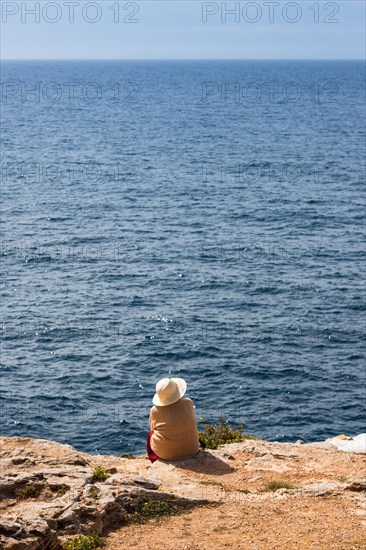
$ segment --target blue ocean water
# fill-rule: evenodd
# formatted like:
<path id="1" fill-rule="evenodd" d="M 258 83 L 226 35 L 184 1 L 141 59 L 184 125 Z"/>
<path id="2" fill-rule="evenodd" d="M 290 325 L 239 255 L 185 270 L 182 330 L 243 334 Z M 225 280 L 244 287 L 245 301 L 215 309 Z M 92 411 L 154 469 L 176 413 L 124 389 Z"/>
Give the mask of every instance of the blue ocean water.
<path id="1" fill-rule="evenodd" d="M 1 434 L 42 437 L 72 444 L 83 451 L 103 453 L 144 452 L 149 410 L 157 379 L 168 376 L 185 377 L 201 425 L 222 415 L 235 425 L 243 423 L 247 432 L 272 440 L 318 440 L 341 433 L 355 434 L 364 431 L 365 393 L 365 311 L 364 262 L 365 150 L 364 65 L 360 62 L 263 61 L 95 62 L 9 62 L 2 63 L 2 274 Z"/>

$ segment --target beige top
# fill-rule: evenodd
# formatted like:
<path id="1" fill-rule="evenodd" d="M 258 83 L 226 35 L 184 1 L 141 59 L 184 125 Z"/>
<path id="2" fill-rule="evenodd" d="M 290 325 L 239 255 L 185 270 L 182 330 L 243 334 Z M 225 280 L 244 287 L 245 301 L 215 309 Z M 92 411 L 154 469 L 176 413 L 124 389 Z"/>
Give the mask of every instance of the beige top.
<path id="1" fill-rule="evenodd" d="M 173 460 L 190 457 L 194 456 L 199 450 L 199 444 L 197 426 L 192 400 L 188 398 L 181 398 L 176 402 L 167 406 L 152 406 L 150 413 L 150 427 L 153 432 L 150 442 L 152 450 L 161 458 L 167 460 Z"/>

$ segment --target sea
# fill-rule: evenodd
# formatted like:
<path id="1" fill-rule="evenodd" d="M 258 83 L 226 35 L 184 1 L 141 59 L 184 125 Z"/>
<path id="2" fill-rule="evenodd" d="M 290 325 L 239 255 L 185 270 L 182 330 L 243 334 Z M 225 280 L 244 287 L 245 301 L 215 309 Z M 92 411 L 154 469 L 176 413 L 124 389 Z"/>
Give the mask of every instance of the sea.
<path id="1" fill-rule="evenodd" d="M 2 154 L 1 165 L 2 208 L 1 283 L 2 352 L 1 357 L 1 435 L 52 439 L 95 454 L 143 453 L 156 381 L 166 377 L 182 377 L 188 382 L 187 396 L 193 400 L 199 429 L 223 419 L 250 434 L 273 441 L 318 441 L 340 434 L 355 435 L 365 431 L 365 67 L 362 61 L 2 61 L 1 69 Z"/>

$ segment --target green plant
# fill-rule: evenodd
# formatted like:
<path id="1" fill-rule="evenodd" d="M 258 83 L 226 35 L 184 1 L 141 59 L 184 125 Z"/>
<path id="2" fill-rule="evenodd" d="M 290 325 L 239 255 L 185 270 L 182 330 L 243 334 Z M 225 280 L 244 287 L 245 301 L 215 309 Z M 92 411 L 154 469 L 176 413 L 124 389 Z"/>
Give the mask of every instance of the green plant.
<path id="1" fill-rule="evenodd" d="M 295 487 L 289 483 L 284 481 L 272 481 L 270 482 L 269 482 L 264 486 L 263 491 L 276 491 L 283 488 L 286 489 L 294 489 Z"/>
<path id="2" fill-rule="evenodd" d="M 67 493 L 70 489 L 70 486 L 66 484 L 60 484 L 53 487 L 52 488 L 53 491 L 57 492 L 58 497 L 59 496 L 62 496 Z"/>
<path id="3" fill-rule="evenodd" d="M 89 495 L 91 498 L 96 499 L 99 497 L 99 493 L 100 493 L 99 489 L 97 487 L 93 487 L 90 492 Z"/>
<path id="4" fill-rule="evenodd" d="M 204 426 L 204 430 L 199 432 L 199 440 L 208 448 L 213 449 L 217 449 L 219 445 L 238 442 L 248 439 L 256 440 L 259 438 L 243 433 L 244 426 L 240 424 L 239 428 L 232 428 L 229 423 L 225 420 L 223 416 L 218 417 L 218 424 L 211 425 L 206 423 Z"/>
<path id="5" fill-rule="evenodd" d="M 178 506 L 164 500 L 150 499 L 152 500 L 145 501 L 142 505 L 139 510 L 139 514 L 143 517 L 147 519 L 164 516 L 170 515 L 175 513 L 179 511 Z"/>
<path id="6" fill-rule="evenodd" d="M 110 476 L 110 474 L 103 468 L 99 466 L 98 466 L 94 468 L 92 472 L 93 477 L 93 481 L 106 481 Z"/>
<path id="7" fill-rule="evenodd" d="M 159 518 L 183 512 L 183 509 L 172 503 L 168 501 L 157 499 L 151 499 L 145 501 L 139 505 L 138 509 L 134 512 L 127 515 L 126 520 L 129 522 L 138 522 L 142 523 L 148 520 L 153 519 L 159 519 Z"/>
<path id="8" fill-rule="evenodd" d="M 32 498 L 35 498 L 40 494 L 41 490 L 40 488 L 33 485 L 34 484 L 30 484 L 25 487 L 21 489 L 16 490 L 16 495 L 19 499 L 24 500 Z"/>
<path id="9" fill-rule="evenodd" d="M 70 540 L 63 545 L 63 550 L 96 550 L 102 548 L 106 546 L 106 541 L 98 535 L 94 533 L 90 533 L 86 535 L 80 535 L 70 538 Z"/>

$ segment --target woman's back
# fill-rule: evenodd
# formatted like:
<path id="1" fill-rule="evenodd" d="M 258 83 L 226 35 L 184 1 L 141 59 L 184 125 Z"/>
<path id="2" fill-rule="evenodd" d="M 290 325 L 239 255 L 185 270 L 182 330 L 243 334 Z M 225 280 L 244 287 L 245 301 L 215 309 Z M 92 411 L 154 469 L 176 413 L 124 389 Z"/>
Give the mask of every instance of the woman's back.
<path id="1" fill-rule="evenodd" d="M 195 455 L 199 449 L 199 444 L 197 426 L 192 400 L 188 398 L 181 398 L 173 404 L 166 406 L 152 406 L 150 414 L 150 426 L 153 431 L 150 442 L 152 450 L 161 458 L 167 460 L 171 460 L 190 457 Z"/>

